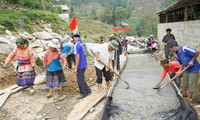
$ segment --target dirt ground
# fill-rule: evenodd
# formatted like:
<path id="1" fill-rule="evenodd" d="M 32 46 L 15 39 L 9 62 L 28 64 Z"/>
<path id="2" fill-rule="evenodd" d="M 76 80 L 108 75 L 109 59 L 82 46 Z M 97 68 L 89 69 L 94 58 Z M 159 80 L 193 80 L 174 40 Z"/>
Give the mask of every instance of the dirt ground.
<path id="1" fill-rule="evenodd" d="M 9 67 L 4 68 L 3 63 L 8 55 L 6 54 L 0 54 L 0 90 L 1 90 L 10 86 L 14 84 L 15 84 L 16 75 L 15 77 L 16 72 L 14 71 L 14 67 L 11 65 L 7 66 Z"/>
<path id="2" fill-rule="evenodd" d="M 77 100 L 77 96 L 79 95 L 79 91 L 76 80 L 76 76 L 73 73 L 73 68 L 71 69 L 66 68 L 67 69 L 64 69 L 65 76 L 66 74 L 67 83 L 62 85 L 64 86 L 59 88 L 55 88 L 55 90 L 53 98 L 46 98 L 45 95 L 49 93 L 48 88 L 45 84 L 39 85 L 35 85 L 34 87 L 36 91 L 36 93 L 32 95 L 29 94 L 29 89 L 25 89 L 17 93 L 10 96 L 0 110 L 0 120 L 48 120 L 46 119 L 55 120 L 66 120 L 68 115 L 74 108 L 74 106 L 81 100 Z M 96 94 L 97 88 L 95 85 L 96 83 L 96 77 L 92 59 L 88 62 L 88 66 L 85 73 L 85 78 L 92 90 L 92 94 Z M 15 84 L 15 78 L 16 80 L 15 72 L 12 67 L 11 69 L 10 67 L 4 68 L 1 63 L 0 66 L 3 72 L 4 69 L 12 71 L 13 72 L 5 75 L 3 76 L 5 77 L 0 79 L 1 90 Z M 2 60 L 1 58 L 1 62 L 2 64 Z"/>
<path id="3" fill-rule="evenodd" d="M 73 73 L 73 69 L 69 69 L 67 68 L 63 70 L 66 76 L 67 81 L 68 82 L 61 87 L 63 88 L 56 88 L 54 93 L 54 97 L 49 99 L 48 99 L 44 96 L 49 93 L 48 88 L 45 84 L 39 85 L 35 85 L 36 92 L 33 96 L 29 94 L 29 89 L 26 89 L 19 92 L 10 96 L 0 110 L 0 120 L 65 120 L 69 119 L 67 118 L 71 113 L 75 107 L 79 107 L 78 103 L 86 101 L 84 100 L 78 100 L 76 99 L 79 94 L 79 90 L 76 81 L 76 77 Z M 1 53 L 0 58 L 0 90 L 4 89 L 15 84 L 16 75 L 15 77 L 16 72 L 14 71 L 14 67 L 11 65 L 5 68 L 3 66 L 3 62 L 7 56 L 8 55 L 2 55 Z M 97 92 L 96 79 L 95 70 L 94 68 L 92 59 L 89 59 L 88 63 L 88 67 L 86 70 L 85 74 L 85 78 L 92 90 L 92 94 L 89 95 L 88 99 L 96 94 L 98 94 Z M 86 117 L 84 117 L 84 120 L 98 120 L 100 116 L 101 109 L 103 106 L 104 101 L 102 100 L 100 103 L 95 106 L 95 111 L 92 113 L 88 113 Z M 200 119 L 200 106 L 200 79 L 199 82 L 198 89 L 194 96 L 194 101 L 191 105 L 196 109 Z M 38 69 L 38 73 L 39 72 L 43 71 Z"/>

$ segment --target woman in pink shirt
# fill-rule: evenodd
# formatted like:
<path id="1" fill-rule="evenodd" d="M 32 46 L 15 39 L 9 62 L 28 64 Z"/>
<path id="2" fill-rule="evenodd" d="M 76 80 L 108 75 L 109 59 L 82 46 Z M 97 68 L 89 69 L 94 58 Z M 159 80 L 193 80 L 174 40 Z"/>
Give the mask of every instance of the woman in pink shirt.
<path id="1" fill-rule="evenodd" d="M 18 86 L 23 86 L 28 85 L 30 89 L 30 94 L 33 94 L 35 91 L 33 87 L 34 82 L 35 78 L 35 61 L 34 57 L 33 52 L 28 46 L 28 40 L 25 38 L 18 38 L 16 41 L 16 46 L 17 46 L 9 55 L 5 61 L 5 67 L 8 63 L 9 64 L 16 56 L 18 64 L 16 69 L 17 73 L 17 77 L 16 82 Z"/>
<path id="2" fill-rule="evenodd" d="M 170 62 L 166 59 L 162 60 L 160 62 L 163 68 L 163 71 L 160 79 L 156 86 L 155 85 L 154 89 L 159 89 L 160 87 L 160 85 L 163 80 L 166 76 L 169 71 L 170 73 L 170 78 L 173 78 L 178 70 L 179 70 L 180 66 L 178 62 L 179 61 L 170 61 Z M 176 84 L 179 88 L 181 83 L 180 76 L 176 78 L 175 81 Z"/>

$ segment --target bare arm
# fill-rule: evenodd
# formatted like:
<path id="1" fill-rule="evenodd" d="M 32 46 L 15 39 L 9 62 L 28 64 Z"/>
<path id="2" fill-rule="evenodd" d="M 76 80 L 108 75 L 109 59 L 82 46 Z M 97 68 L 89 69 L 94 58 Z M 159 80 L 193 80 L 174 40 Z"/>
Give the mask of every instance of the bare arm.
<path id="1" fill-rule="evenodd" d="M 78 54 L 76 54 L 76 60 L 75 69 L 74 73 L 77 74 L 77 71 L 80 60 L 80 55 Z"/>
<path id="2" fill-rule="evenodd" d="M 195 62 L 193 61 L 199 56 L 200 50 L 197 50 L 195 53 L 194 57 L 191 59 L 191 62 Z"/>

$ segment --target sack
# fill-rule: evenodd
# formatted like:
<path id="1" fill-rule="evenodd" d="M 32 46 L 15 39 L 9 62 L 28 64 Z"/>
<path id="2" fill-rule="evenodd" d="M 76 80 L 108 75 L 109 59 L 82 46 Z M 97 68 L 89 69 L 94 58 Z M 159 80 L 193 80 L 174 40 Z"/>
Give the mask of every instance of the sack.
<path id="1" fill-rule="evenodd" d="M 42 84 L 46 82 L 46 75 L 44 74 L 40 74 L 36 76 L 34 82 L 35 86 L 36 85 Z"/>

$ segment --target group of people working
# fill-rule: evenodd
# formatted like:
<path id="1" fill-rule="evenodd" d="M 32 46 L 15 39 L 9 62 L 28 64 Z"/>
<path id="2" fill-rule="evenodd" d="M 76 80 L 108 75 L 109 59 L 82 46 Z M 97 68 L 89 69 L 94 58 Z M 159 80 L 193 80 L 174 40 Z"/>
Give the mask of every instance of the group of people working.
<path id="1" fill-rule="evenodd" d="M 48 48 L 43 59 L 43 66 L 47 69 L 46 78 L 46 84 L 49 88 L 49 93 L 45 96 L 48 98 L 53 97 L 53 91 L 54 87 L 59 87 L 63 83 L 67 81 L 65 76 L 63 72 L 63 68 L 65 68 L 68 61 L 68 66 L 71 70 L 72 66 L 71 61 L 74 61 L 74 73 L 76 74 L 78 86 L 80 91 L 80 95 L 78 99 L 84 98 L 85 97 L 92 92 L 86 82 L 84 78 L 84 73 L 87 67 L 86 52 L 85 46 L 83 42 L 80 37 L 80 33 L 77 29 L 73 31 L 72 39 L 66 43 L 64 43 L 62 47 L 60 46 L 60 42 L 58 39 L 54 39 L 49 43 Z M 164 36 L 162 41 L 164 45 L 165 55 L 166 59 L 160 61 L 164 69 L 160 79 L 156 86 L 153 88 L 157 89 L 160 88 L 161 83 L 166 76 L 169 71 L 171 78 L 176 76 L 175 82 L 178 87 L 182 88 L 182 92 L 183 96 L 187 96 L 188 100 L 192 102 L 193 93 L 196 91 L 198 82 L 200 65 L 197 60 L 200 50 L 186 46 L 179 46 L 173 34 L 171 34 L 171 29 L 169 28 L 165 31 L 168 33 Z M 95 57 L 94 64 L 96 72 L 97 80 L 96 80 L 99 92 L 102 92 L 102 76 L 104 76 L 106 81 L 106 88 L 108 89 L 110 86 L 110 82 L 112 78 L 112 73 L 114 69 L 114 66 L 116 66 L 117 70 L 120 70 L 120 55 L 122 51 L 121 43 L 117 38 L 115 34 L 109 36 L 110 41 L 106 44 L 102 39 L 101 42 L 103 44 L 99 44 L 91 48 L 91 51 Z M 17 85 L 21 86 L 28 85 L 30 89 L 30 94 L 33 94 L 35 91 L 33 87 L 36 74 L 36 66 L 33 51 L 29 47 L 29 41 L 25 38 L 18 38 L 16 41 L 16 47 L 9 55 L 5 61 L 5 66 L 8 64 L 16 57 L 18 62 L 17 69 L 17 77 L 16 81 Z M 169 56 L 171 50 L 174 53 L 178 61 L 170 61 Z M 181 84 L 180 76 L 183 76 L 182 85 Z M 60 65 L 62 61 L 63 65 Z M 61 49 L 61 53 L 59 50 Z"/>
<path id="2" fill-rule="evenodd" d="M 174 35 L 170 32 L 173 31 L 169 28 L 165 30 L 167 34 L 163 37 L 162 43 L 163 41 L 165 55 L 165 59 L 161 60 L 160 62 L 163 67 L 163 72 L 160 79 L 154 89 L 158 89 L 161 87 L 160 84 L 169 72 L 170 78 L 175 78 L 175 82 L 177 86 L 181 89 L 182 89 L 181 92 L 184 97 L 187 97 L 188 101 L 192 102 L 193 95 L 195 92 L 197 88 L 199 76 L 199 73 L 200 65 L 197 59 L 198 55 L 199 57 L 200 50 L 195 49 L 197 48 L 193 48 L 186 46 L 182 46 L 178 45 L 178 43 L 175 39 Z M 171 55 L 175 55 L 175 56 L 177 60 L 175 61 L 173 61 L 169 59 Z M 182 81 L 182 85 L 181 82 L 181 77 L 183 77 Z"/>
<path id="3" fill-rule="evenodd" d="M 70 61 L 74 61 L 74 75 L 75 73 L 77 78 L 77 82 L 80 92 L 80 96 L 78 96 L 78 99 L 84 98 L 92 92 L 85 80 L 84 75 L 87 65 L 85 45 L 80 37 L 80 33 L 77 29 L 73 31 L 72 39 L 62 45 L 58 39 L 54 39 L 48 44 L 48 48 L 43 59 L 43 66 L 46 70 L 46 84 L 49 88 L 49 92 L 45 97 L 49 98 L 53 97 L 53 92 L 55 87 L 59 87 L 59 86 L 67 81 L 62 68 L 66 68 L 67 62 L 70 69 L 72 68 L 72 64 L 69 64 Z M 99 92 L 102 92 L 102 74 L 104 75 L 106 82 L 106 88 L 108 89 L 110 86 L 110 80 L 112 79 L 112 75 L 109 73 L 113 71 L 114 66 L 112 65 L 117 64 L 117 69 L 120 69 L 119 56 L 119 47 L 120 45 L 116 38 L 114 34 L 110 36 L 110 40 L 108 43 L 100 44 L 90 49 L 95 58 L 94 62 L 97 78 L 96 82 L 97 82 Z M 16 68 L 17 73 L 17 77 L 16 82 L 18 86 L 23 86 L 28 85 L 30 89 L 30 94 L 34 94 L 35 90 L 33 87 L 36 74 L 36 66 L 35 62 L 34 53 L 29 47 L 28 39 L 19 37 L 16 41 L 16 47 L 9 55 L 6 59 L 4 65 L 6 66 L 16 57 L 18 62 L 17 69 Z M 60 50 L 61 47 L 61 52 Z"/>

